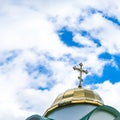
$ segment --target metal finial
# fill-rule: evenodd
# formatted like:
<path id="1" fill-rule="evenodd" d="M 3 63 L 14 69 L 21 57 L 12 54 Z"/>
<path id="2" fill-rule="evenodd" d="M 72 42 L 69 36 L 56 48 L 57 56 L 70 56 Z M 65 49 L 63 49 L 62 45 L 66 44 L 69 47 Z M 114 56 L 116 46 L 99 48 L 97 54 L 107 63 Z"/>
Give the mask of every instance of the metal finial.
<path id="1" fill-rule="evenodd" d="M 79 82 L 79 86 L 77 87 L 81 88 L 82 86 L 82 81 L 83 81 L 82 77 L 82 73 L 84 73 L 88 74 L 88 71 L 87 70 L 83 70 L 82 68 L 83 64 L 81 63 L 79 64 L 80 68 L 77 68 L 75 65 L 73 68 L 74 70 L 78 70 L 80 72 L 80 76 L 78 76 Z"/>

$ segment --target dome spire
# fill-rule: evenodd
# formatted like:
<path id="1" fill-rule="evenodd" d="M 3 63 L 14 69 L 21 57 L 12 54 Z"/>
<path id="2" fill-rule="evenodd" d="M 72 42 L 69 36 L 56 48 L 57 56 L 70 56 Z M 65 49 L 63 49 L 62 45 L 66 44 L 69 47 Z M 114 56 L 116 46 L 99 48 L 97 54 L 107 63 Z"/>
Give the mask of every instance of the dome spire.
<path id="1" fill-rule="evenodd" d="M 84 65 L 81 63 L 79 64 L 80 68 L 77 68 L 75 65 L 73 68 L 74 70 L 78 70 L 80 72 L 80 76 L 78 76 L 79 82 L 78 88 L 81 88 L 82 86 L 82 81 L 83 81 L 82 77 L 82 73 L 84 73 L 88 74 L 88 71 L 83 69 L 82 66 Z"/>
<path id="2" fill-rule="evenodd" d="M 83 69 L 82 66 L 83 68 L 83 64 L 81 63 L 78 65 L 81 67 L 78 67 L 74 66 L 73 69 L 79 71 L 80 76 L 79 74 L 78 78 L 79 80 L 79 84 L 78 88 L 71 89 L 67 90 L 61 94 L 59 94 L 53 103 L 50 108 L 48 108 L 46 112 L 44 114 L 45 117 L 49 116 L 51 113 L 51 115 L 55 113 L 56 115 L 57 110 L 60 111 L 58 110 L 62 111 L 60 110 L 64 109 L 68 110 L 68 107 L 69 105 L 71 110 L 71 105 L 75 106 L 73 105 L 78 104 L 78 106 L 81 105 L 86 104 L 93 105 L 98 106 L 103 105 L 103 102 L 100 96 L 95 92 L 94 91 L 82 88 L 82 74 L 84 73 L 88 74 L 88 71 Z M 60 114 L 61 116 L 61 111 Z"/>

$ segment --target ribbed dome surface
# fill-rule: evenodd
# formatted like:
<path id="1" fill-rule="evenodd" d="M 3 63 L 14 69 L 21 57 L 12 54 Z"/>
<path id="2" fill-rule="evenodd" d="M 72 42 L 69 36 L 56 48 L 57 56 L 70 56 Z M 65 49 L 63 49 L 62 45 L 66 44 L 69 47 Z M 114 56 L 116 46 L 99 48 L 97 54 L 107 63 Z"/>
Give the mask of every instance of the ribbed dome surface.
<path id="1" fill-rule="evenodd" d="M 100 106 L 98 105 L 103 105 L 103 102 L 99 95 L 95 92 L 91 90 L 80 88 L 73 88 L 75 89 L 70 89 L 59 95 L 58 96 L 55 100 L 50 108 L 46 111 L 45 115 L 47 115 L 47 114 L 55 109 L 59 108 L 59 107 L 68 105 L 73 104 L 80 104 L 84 103 L 83 104 L 85 103 L 97 105 Z"/>

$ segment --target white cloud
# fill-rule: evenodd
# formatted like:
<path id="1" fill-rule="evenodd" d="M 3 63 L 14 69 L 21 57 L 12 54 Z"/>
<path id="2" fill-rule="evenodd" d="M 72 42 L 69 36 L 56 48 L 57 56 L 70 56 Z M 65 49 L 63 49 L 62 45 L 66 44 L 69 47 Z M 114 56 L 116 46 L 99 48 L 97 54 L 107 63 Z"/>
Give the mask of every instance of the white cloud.
<path id="1" fill-rule="evenodd" d="M 83 62 L 85 63 L 84 67 L 90 69 L 90 74 L 102 75 L 103 69 L 105 64 L 109 63 L 113 63 L 117 66 L 113 59 L 110 61 L 101 60 L 97 57 L 102 53 L 106 51 L 110 53 L 115 54 L 120 52 L 119 45 L 120 47 L 119 36 L 119 26 L 115 25 L 109 21 L 104 18 L 101 13 L 91 14 L 89 12 L 90 8 L 98 9 L 102 11 L 103 10 L 105 14 L 110 15 L 115 15 L 119 20 L 119 6 L 118 1 L 102 2 L 94 0 L 92 1 L 86 0 L 82 2 L 78 0 L 75 2 L 71 0 L 64 1 L 64 0 L 59 1 L 53 0 L 48 1 L 48 0 L 41 1 L 35 0 L 34 1 L 30 0 L 22 1 L 7 0 L 5 1 L 0 1 L 1 5 L 0 10 L 0 63 L 0 98 L 0 113 L 1 111 L 0 119 L 6 119 L 19 120 L 24 119 L 30 115 L 36 113 L 41 114 L 45 111 L 55 98 L 58 94 L 66 90 L 66 89 L 75 87 L 75 82 L 77 74 L 76 72 L 72 71 L 72 68 L 76 63 Z M 109 82 L 104 82 L 103 84 L 95 85 L 99 88 L 97 90 L 103 98 L 106 104 L 112 105 L 119 109 L 119 97 L 117 100 L 119 88 L 119 83 L 113 84 Z M 74 40 L 86 46 L 82 48 L 73 47 L 69 47 L 61 41 L 56 32 L 58 30 L 62 28 L 62 27 L 66 27 L 74 33 Z M 99 41 L 102 45 L 101 47 L 97 47 L 95 43 L 86 36 L 82 37 L 79 33 L 80 30 L 85 30 L 89 31 L 92 36 L 99 39 Z M 48 69 L 49 74 L 45 74 L 36 66 L 41 65 Z M 31 65 L 32 67 L 37 69 L 30 74 L 28 73 L 30 68 L 26 69 L 27 64 Z M 13 55 L 14 59 L 10 60 L 6 59 L 12 55 Z M 84 18 L 82 22 L 79 21 L 80 17 Z M 111 99 L 107 100 L 106 93 Z M 38 89 L 39 87 L 43 87 L 44 90 Z M 113 101 L 112 95 L 116 98 Z M 37 75 L 37 78 L 34 77 Z M 15 53 L 13 52 L 18 51 Z"/>
<path id="2" fill-rule="evenodd" d="M 103 100 L 104 102 L 104 104 L 111 106 L 115 108 L 120 111 L 120 105 L 119 104 L 120 98 L 118 97 L 119 95 L 120 86 L 119 88 L 120 84 L 120 82 L 118 82 L 114 84 L 113 84 L 109 81 L 108 80 L 106 81 L 105 82 L 101 84 L 98 84 L 94 85 L 98 88 L 96 90 L 99 94 Z"/>

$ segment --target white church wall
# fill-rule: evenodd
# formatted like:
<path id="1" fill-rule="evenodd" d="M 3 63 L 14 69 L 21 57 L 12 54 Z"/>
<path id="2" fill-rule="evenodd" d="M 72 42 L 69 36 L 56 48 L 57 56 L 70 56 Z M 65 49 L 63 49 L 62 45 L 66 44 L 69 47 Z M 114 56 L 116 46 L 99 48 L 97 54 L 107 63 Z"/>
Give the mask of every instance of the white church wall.
<path id="1" fill-rule="evenodd" d="M 116 117 L 111 114 L 105 111 L 96 111 L 96 112 L 92 114 L 89 120 L 114 120 L 115 118 Z"/>
<path id="2" fill-rule="evenodd" d="M 73 104 L 75 105 L 65 106 L 60 108 L 55 110 L 56 111 L 51 112 L 48 117 L 56 120 L 78 120 L 85 116 L 87 114 L 91 111 L 97 107 L 97 106 L 90 104 L 75 104 L 77 105 Z"/>

